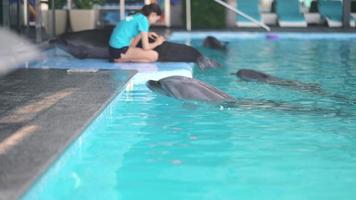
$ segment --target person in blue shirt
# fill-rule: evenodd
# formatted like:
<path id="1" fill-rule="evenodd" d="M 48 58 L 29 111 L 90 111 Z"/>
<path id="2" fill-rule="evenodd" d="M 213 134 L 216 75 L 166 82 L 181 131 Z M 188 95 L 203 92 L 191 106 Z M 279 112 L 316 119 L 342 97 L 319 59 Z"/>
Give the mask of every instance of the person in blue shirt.
<path id="1" fill-rule="evenodd" d="M 156 23 L 159 19 L 161 14 L 161 10 L 158 4 L 154 4 L 144 5 L 140 12 L 134 15 L 126 17 L 126 18 L 118 23 L 114 29 L 111 35 L 109 42 L 109 51 L 111 59 L 110 60 L 114 62 L 153 62 L 157 61 L 159 54 L 152 49 L 160 45 L 165 41 L 164 37 L 152 32 L 149 32 L 149 25 Z M 142 41 L 142 48 L 136 47 L 140 40 Z M 149 37 L 156 41 L 152 43 L 149 43 Z"/>

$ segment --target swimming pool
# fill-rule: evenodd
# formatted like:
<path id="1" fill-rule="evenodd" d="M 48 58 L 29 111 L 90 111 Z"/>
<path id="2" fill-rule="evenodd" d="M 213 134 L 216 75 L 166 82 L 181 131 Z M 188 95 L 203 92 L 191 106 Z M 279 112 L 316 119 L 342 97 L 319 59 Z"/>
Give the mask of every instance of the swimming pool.
<path id="1" fill-rule="evenodd" d="M 181 101 L 151 93 L 142 85 L 136 85 L 132 91 L 121 93 L 86 130 L 80 137 L 32 188 L 22 199 L 215 199 L 346 199 L 356 199 L 356 120 L 355 116 L 356 106 L 340 98 L 333 98 L 334 94 L 356 99 L 356 43 L 353 37 L 335 34 L 332 39 L 325 35 L 318 38 L 314 35 L 303 37 L 298 34 L 293 37 L 285 37 L 281 34 L 280 40 L 265 40 L 264 34 L 257 34 L 253 37 L 224 37 L 231 42 L 226 53 L 201 48 L 201 38 L 194 34 L 182 35 L 172 35 L 172 40 L 188 42 L 197 47 L 205 54 L 218 60 L 225 67 L 206 71 L 194 70 L 194 77 L 209 83 L 238 98 L 276 100 L 304 106 L 331 109 L 331 113 L 280 111 L 269 109 L 246 109 L 242 108 L 226 109 L 199 103 L 184 104 Z M 283 78 L 320 84 L 327 95 L 319 95 L 271 85 L 237 81 L 230 73 L 243 68 L 255 69 Z"/>

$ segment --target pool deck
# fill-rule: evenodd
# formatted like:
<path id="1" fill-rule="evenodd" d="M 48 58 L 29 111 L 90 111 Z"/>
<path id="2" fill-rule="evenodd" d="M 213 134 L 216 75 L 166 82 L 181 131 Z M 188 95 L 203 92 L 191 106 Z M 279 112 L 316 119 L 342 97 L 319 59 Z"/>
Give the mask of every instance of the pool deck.
<path id="1" fill-rule="evenodd" d="M 87 126 L 111 101 L 125 86 L 128 82 L 137 72 L 136 70 L 121 70 L 113 69 L 109 70 L 71 71 L 64 69 L 20 69 L 0 78 L 0 200 L 18 199 L 33 183 L 83 131 Z"/>

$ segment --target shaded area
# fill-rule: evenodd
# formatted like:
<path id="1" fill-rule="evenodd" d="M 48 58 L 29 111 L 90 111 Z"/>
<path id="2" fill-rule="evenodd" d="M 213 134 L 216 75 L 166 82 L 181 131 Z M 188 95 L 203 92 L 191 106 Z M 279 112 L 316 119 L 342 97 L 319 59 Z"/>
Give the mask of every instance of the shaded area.
<path id="1" fill-rule="evenodd" d="M 42 70 L 38 69 L 21 69 L 0 78 L 0 167 L 0 199 L 16 199 L 36 180 L 64 150 L 86 127 L 121 90 L 136 72 L 132 70 L 107 70 L 71 72 L 63 69 Z"/>

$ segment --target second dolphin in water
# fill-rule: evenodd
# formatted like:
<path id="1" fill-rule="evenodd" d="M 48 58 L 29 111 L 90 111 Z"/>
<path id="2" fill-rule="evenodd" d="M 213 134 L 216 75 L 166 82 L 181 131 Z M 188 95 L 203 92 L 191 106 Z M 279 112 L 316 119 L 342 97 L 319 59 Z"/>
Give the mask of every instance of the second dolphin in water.
<path id="1" fill-rule="evenodd" d="M 296 89 L 301 90 L 312 92 L 321 92 L 321 88 L 318 84 L 304 83 L 298 81 L 292 80 L 287 80 L 276 77 L 265 73 L 254 70 L 248 69 L 242 69 L 237 72 L 232 74 L 235 75 L 241 79 L 241 80 L 248 81 L 261 82 L 273 85 L 276 85 L 288 87 Z"/>
<path id="2" fill-rule="evenodd" d="M 350 104 L 356 104 L 356 100 L 343 95 L 333 94 L 327 92 L 323 90 L 322 89 L 319 84 L 308 83 L 304 83 L 299 81 L 282 79 L 262 72 L 254 70 L 248 69 L 242 69 L 237 72 L 238 73 L 233 73 L 231 74 L 235 75 L 244 81 L 249 81 L 266 83 L 266 84 L 282 86 L 302 91 L 310 92 L 311 93 L 322 96 L 327 97 Z"/>

